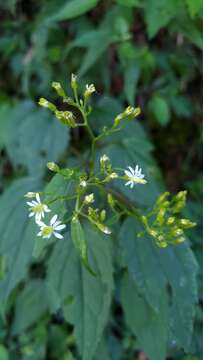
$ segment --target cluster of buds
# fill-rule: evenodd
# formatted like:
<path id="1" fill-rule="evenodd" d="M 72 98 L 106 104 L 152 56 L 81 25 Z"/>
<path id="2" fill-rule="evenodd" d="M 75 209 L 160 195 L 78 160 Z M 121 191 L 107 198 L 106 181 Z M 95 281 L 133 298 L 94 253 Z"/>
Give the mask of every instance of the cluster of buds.
<path id="1" fill-rule="evenodd" d="M 89 221 L 93 223 L 100 231 L 108 235 L 109 234 L 111 234 L 111 231 L 104 223 L 106 216 L 106 212 L 104 209 L 100 211 L 98 210 L 100 209 L 95 209 L 91 207 L 89 207 L 88 210 L 88 217 Z"/>
<path id="2" fill-rule="evenodd" d="M 135 108 L 131 106 L 128 106 L 123 112 L 116 116 L 115 120 L 114 121 L 114 127 L 117 127 L 123 119 L 127 118 L 129 119 L 133 119 L 139 115 L 140 115 L 141 111 L 141 109 L 139 107 Z"/>
<path id="3" fill-rule="evenodd" d="M 159 197 L 152 211 L 146 216 L 142 216 L 142 221 L 145 228 L 145 232 L 154 238 L 156 244 L 160 247 L 166 247 L 170 244 L 178 244 L 186 241 L 185 230 L 196 226 L 196 224 L 188 219 L 184 218 L 179 218 L 178 215 L 185 206 L 186 202 L 187 191 L 181 191 L 175 196 L 170 200 L 168 199 L 170 194 L 166 192 Z"/>
<path id="4" fill-rule="evenodd" d="M 73 128 L 77 127 L 77 126 L 74 115 L 73 114 L 71 111 L 62 111 L 56 110 L 55 113 L 56 118 L 62 123 L 69 126 L 69 127 Z"/>

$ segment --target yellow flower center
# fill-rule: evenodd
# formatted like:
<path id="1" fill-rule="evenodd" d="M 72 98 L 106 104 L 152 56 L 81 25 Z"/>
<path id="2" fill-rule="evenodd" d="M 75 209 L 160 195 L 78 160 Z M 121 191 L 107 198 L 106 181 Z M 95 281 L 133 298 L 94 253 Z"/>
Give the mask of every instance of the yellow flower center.
<path id="1" fill-rule="evenodd" d="M 40 213 L 44 211 L 44 205 L 42 204 L 40 204 L 38 205 L 34 206 L 30 209 L 35 213 Z"/>
<path id="2" fill-rule="evenodd" d="M 48 227 L 44 227 L 42 230 L 42 234 L 43 236 L 47 236 L 53 233 L 53 229 L 54 230 L 52 226 L 46 226 Z"/>

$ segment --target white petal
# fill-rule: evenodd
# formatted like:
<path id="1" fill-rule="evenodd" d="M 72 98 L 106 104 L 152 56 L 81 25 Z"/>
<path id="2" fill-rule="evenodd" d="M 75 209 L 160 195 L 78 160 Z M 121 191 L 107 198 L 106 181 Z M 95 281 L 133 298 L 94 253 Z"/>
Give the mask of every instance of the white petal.
<path id="1" fill-rule="evenodd" d="M 31 217 L 35 215 L 34 212 L 31 212 L 29 215 L 29 217 Z"/>
<path id="2" fill-rule="evenodd" d="M 44 219 L 44 215 L 45 216 L 43 211 L 42 210 L 41 215 Z"/>
<path id="3" fill-rule="evenodd" d="M 28 206 L 33 207 L 33 203 L 31 202 L 26 202 Z"/>
<path id="4" fill-rule="evenodd" d="M 54 232 L 55 237 L 59 239 L 62 239 L 63 237 L 61 234 Z"/>
<path id="5" fill-rule="evenodd" d="M 36 199 L 38 203 L 41 203 L 40 197 L 38 192 L 36 195 Z"/>
<path id="6" fill-rule="evenodd" d="M 38 226 L 42 227 L 42 228 L 46 227 L 46 224 L 43 222 L 39 220 L 39 221 L 36 222 Z"/>
<path id="7" fill-rule="evenodd" d="M 125 174 L 129 177 L 132 177 L 134 175 L 130 174 L 132 173 L 127 170 L 125 170 Z"/>
<path id="8" fill-rule="evenodd" d="M 134 183 L 132 181 L 130 186 L 132 190 L 133 186 L 134 188 Z"/>
<path id="9" fill-rule="evenodd" d="M 132 176 L 134 173 L 134 171 L 132 167 L 128 166 L 128 167 L 130 171 Z"/>
<path id="10" fill-rule="evenodd" d="M 133 182 L 131 181 L 127 181 L 129 182 L 125 183 L 125 186 L 127 186 L 131 184 Z"/>
<path id="11" fill-rule="evenodd" d="M 59 226 L 57 225 L 61 224 L 61 221 L 57 221 L 54 223 L 54 227 Z"/>
<path id="12" fill-rule="evenodd" d="M 55 231 L 56 230 L 58 231 L 63 229 L 67 226 L 65 224 L 61 224 L 63 225 L 59 225 L 55 227 Z"/>
<path id="13" fill-rule="evenodd" d="M 52 218 L 50 222 L 51 227 L 56 221 L 58 216 L 55 214 Z"/>
<path id="14" fill-rule="evenodd" d="M 138 172 L 139 171 L 139 167 L 140 166 L 136 165 L 135 170 L 135 172 Z"/>
<path id="15" fill-rule="evenodd" d="M 42 234 L 41 230 L 38 234 L 37 232 L 37 236 L 41 236 Z"/>

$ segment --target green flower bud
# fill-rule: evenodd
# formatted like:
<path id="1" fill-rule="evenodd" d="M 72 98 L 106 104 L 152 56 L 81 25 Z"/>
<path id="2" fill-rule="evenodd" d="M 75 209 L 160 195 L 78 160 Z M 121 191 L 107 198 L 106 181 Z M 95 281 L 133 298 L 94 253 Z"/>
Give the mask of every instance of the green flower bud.
<path id="1" fill-rule="evenodd" d="M 47 167 L 50 171 L 57 172 L 60 170 L 59 166 L 53 162 L 48 162 L 47 165 Z"/>
<path id="2" fill-rule="evenodd" d="M 77 80 L 77 76 L 73 74 L 71 76 L 71 88 L 73 89 L 77 89 L 78 85 Z"/>
<path id="3" fill-rule="evenodd" d="M 100 213 L 100 219 L 102 223 L 105 219 L 106 217 L 106 211 L 103 209 Z"/>
<path id="4" fill-rule="evenodd" d="M 90 97 L 96 90 L 94 84 L 88 85 L 87 83 L 86 88 L 86 89 L 84 93 L 84 96 L 86 99 Z"/>
<path id="5" fill-rule="evenodd" d="M 69 111 L 61 111 L 57 110 L 56 109 L 55 114 L 58 120 L 64 124 L 69 126 L 69 127 L 73 128 L 77 127 L 73 113 Z"/>
<path id="6" fill-rule="evenodd" d="M 175 217 L 169 217 L 167 220 L 167 225 L 172 225 L 174 223 L 175 219 Z"/>
<path id="7" fill-rule="evenodd" d="M 179 223 L 180 227 L 184 229 L 186 229 L 191 228 L 196 226 L 196 223 L 194 222 L 192 222 L 188 219 L 184 219 L 184 218 L 180 220 Z"/>
<path id="8" fill-rule="evenodd" d="M 58 82 L 52 82 L 52 86 L 56 91 L 59 96 L 64 97 L 65 97 L 65 93 L 60 83 Z"/>
<path id="9" fill-rule="evenodd" d="M 47 108 L 52 111 L 54 112 L 56 111 L 56 107 L 55 105 L 44 98 L 40 98 L 38 102 L 39 105 L 43 107 Z"/>

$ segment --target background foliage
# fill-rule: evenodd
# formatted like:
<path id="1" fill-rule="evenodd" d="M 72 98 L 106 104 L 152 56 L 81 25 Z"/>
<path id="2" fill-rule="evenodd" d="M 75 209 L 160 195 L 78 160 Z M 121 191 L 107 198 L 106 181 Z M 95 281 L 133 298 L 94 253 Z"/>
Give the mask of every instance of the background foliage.
<path id="1" fill-rule="evenodd" d="M 0 119 L 1 182 L 0 217 L 0 297 L 1 301 L 0 324 L 0 359 L 51 359 L 118 360 L 145 359 L 144 351 L 151 360 L 177 359 L 188 360 L 203 359 L 203 318 L 202 305 L 203 275 L 202 271 L 203 249 L 202 243 L 203 157 L 202 94 L 203 0 L 54 0 L 24 1 L 9 0 L 0 2 L 0 26 L 1 30 L 0 47 L 1 60 Z M 85 228 L 92 261 L 101 274 L 97 281 L 84 269 L 76 255 L 68 233 L 64 241 L 51 245 L 46 253 L 41 244 L 36 245 L 34 224 L 28 221 L 23 195 L 28 191 L 42 189 L 49 176 L 45 166 L 48 161 L 55 161 L 64 165 L 78 163 L 86 150 L 88 140 L 83 132 L 74 129 L 69 132 L 47 112 L 36 105 L 38 98 L 44 96 L 52 101 L 56 101 L 55 93 L 49 89 L 52 81 L 60 81 L 67 90 L 71 72 L 78 74 L 83 84 L 95 82 L 97 90 L 94 100 L 94 111 L 92 115 L 92 125 L 96 131 L 107 123 L 128 104 L 142 106 L 142 115 L 139 121 L 126 128 L 124 134 L 114 136 L 103 143 L 96 156 L 106 153 L 115 165 L 124 167 L 132 163 L 142 165 L 149 184 L 132 192 L 127 189 L 121 189 L 127 197 L 144 209 L 152 205 L 157 195 L 166 188 L 173 192 L 185 189 L 189 191 L 189 202 L 186 212 L 199 225 L 189 233 L 188 243 L 171 248 L 159 249 L 147 238 L 134 240 L 134 232 L 138 231 L 136 222 L 127 219 L 118 227 L 116 236 L 111 240 L 89 228 Z M 70 191 L 62 179 L 55 177 L 48 186 L 49 191 Z M 55 211 L 64 211 L 59 204 Z"/>

